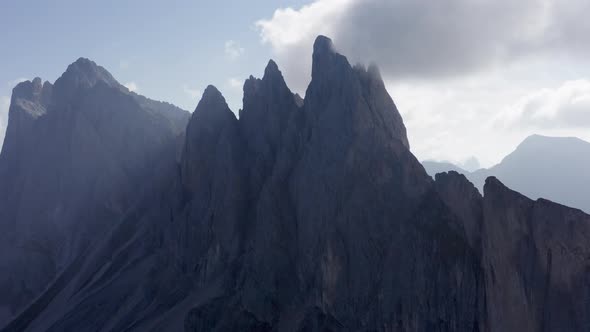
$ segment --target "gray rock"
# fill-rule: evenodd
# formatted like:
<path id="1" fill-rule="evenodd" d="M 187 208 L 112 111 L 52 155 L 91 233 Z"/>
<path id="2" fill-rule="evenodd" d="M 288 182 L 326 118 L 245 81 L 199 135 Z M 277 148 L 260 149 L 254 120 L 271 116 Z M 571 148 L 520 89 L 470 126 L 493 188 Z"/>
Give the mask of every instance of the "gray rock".
<path id="1" fill-rule="evenodd" d="M 14 88 L 9 114 L 7 133 L 0 158 L 0 270 L 0 289 L 1 325 L 43 291 L 82 252 L 92 243 L 101 241 L 103 236 L 127 211 L 141 195 L 142 189 L 152 176 L 154 167 L 175 143 L 175 138 L 186 125 L 189 113 L 169 105 L 162 105 L 127 91 L 103 68 L 86 59 L 81 58 L 68 67 L 67 71 L 53 85 L 38 78 L 21 83 Z M 146 104 L 159 106 L 146 108 Z"/>
<path id="2" fill-rule="evenodd" d="M 587 252 L 590 217 L 579 211 L 542 200 L 534 202 L 489 178 L 483 197 L 465 177 L 455 172 L 439 174 L 434 181 L 410 152 L 403 122 L 374 67 L 352 67 L 345 57 L 335 52 L 330 39 L 319 36 L 314 45 L 312 78 L 303 103 L 288 89 L 275 63 L 270 61 L 262 79 L 249 78 L 244 85 L 244 106 L 238 121 L 217 89 L 209 85 L 189 122 L 180 158 L 172 142 L 151 173 L 151 180 L 131 207 L 104 233 L 83 250 L 61 271 L 47 289 L 7 326 L 4 331 L 394 331 L 491 331 L 586 330 L 589 305 L 584 295 L 589 289 Z M 91 202 L 100 202 L 100 197 L 91 197 Z"/>
<path id="3" fill-rule="evenodd" d="M 461 224 L 464 228 L 466 237 L 473 248 L 481 248 L 481 239 L 483 216 L 483 206 L 482 196 L 476 188 L 464 175 L 454 171 L 435 174 L 435 186 L 442 199 L 455 215 L 461 220 Z"/>
<path id="4" fill-rule="evenodd" d="M 528 137 L 511 153 L 504 158 L 499 164 L 487 169 L 478 170 L 469 176 L 478 188 L 482 188 L 487 177 L 494 176 L 510 187 L 533 199 L 542 198 L 548 199 L 590 212 L 590 197 L 587 189 L 590 185 L 590 172 L 587 171 L 590 166 L 590 143 L 574 137 L 548 137 L 537 135 L 533 135 Z"/>
<path id="5" fill-rule="evenodd" d="M 487 306 L 488 310 L 487 328 L 491 331 L 585 331 L 590 325 L 589 311 L 590 281 L 588 277 L 590 269 L 590 217 L 579 210 L 573 209 L 542 199 L 533 201 L 507 188 L 495 178 L 491 177 L 486 180 L 484 191 L 483 261 L 486 271 Z"/>

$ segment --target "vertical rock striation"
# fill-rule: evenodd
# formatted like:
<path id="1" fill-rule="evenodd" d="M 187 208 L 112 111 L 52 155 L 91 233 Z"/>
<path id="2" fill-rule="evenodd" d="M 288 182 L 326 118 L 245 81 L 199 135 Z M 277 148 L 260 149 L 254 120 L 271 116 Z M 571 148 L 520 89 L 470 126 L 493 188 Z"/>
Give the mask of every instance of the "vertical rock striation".
<path id="1" fill-rule="evenodd" d="M 484 198 L 483 263 L 486 269 L 486 286 L 488 297 L 488 330 L 493 331 L 585 331 L 590 325 L 589 315 L 590 277 L 590 217 L 579 210 L 573 209 L 542 199 L 533 201 L 518 193 L 507 188 L 495 178 L 489 177 L 484 187 Z"/>

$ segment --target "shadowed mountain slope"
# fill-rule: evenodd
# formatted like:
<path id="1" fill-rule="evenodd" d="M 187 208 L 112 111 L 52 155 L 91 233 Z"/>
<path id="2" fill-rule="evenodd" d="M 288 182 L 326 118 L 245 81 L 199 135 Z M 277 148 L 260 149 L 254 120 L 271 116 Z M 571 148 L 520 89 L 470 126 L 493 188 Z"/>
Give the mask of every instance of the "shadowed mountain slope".
<path id="1" fill-rule="evenodd" d="M 154 101 L 130 92 L 116 81 L 105 69 L 86 59 L 80 58 L 53 84 L 36 79 L 21 83 L 13 89 L 7 132 L 0 158 L 0 271 L 0 323 L 15 314 L 37 295 L 91 243 L 101 240 L 101 236 L 116 223 L 141 195 L 147 179 L 154 176 L 154 167 L 167 155 L 186 125 L 189 113 L 171 105 Z"/>
<path id="2" fill-rule="evenodd" d="M 487 180 L 483 197 L 464 175 L 454 172 L 438 174 L 433 181 L 410 151 L 404 124 L 375 67 L 351 66 L 344 56 L 336 52 L 331 40 L 320 35 L 314 43 L 312 77 L 303 102 L 288 89 L 276 64 L 270 61 L 261 80 L 251 77 L 244 84 L 244 107 L 238 120 L 214 86 L 207 87 L 189 122 L 178 162 L 174 151 L 163 158 L 140 197 L 106 233 L 75 257 L 43 294 L 6 327 L 4 331 L 480 331 L 518 331 L 561 330 L 584 331 L 589 304 L 577 297 L 573 290 L 590 288 L 586 274 L 590 267 L 587 257 L 590 218 L 582 212 L 543 200 L 533 201 L 503 186 L 495 177 Z"/>

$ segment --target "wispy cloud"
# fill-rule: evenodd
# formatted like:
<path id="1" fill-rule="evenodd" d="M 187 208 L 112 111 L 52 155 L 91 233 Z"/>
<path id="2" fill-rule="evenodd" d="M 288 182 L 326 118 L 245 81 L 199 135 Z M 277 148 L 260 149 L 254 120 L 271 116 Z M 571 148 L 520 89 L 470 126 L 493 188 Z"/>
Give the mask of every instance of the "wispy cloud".
<path id="1" fill-rule="evenodd" d="M 542 129 L 585 128 L 590 128 L 590 80 L 586 79 L 581 79 L 563 82 L 559 87 L 553 88 L 545 88 L 530 93 L 523 97 L 511 107 L 509 107 L 497 115 L 495 124 L 501 127 L 504 126 L 510 129 L 517 127 L 525 127 Z"/>
<path id="2" fill-rule="evenodd" d="M 243 85 L 243 81 L 235 77 L 231 77 L 233 78 L 229 78 L 227 82 L 228 86 L 233 89 L 241 89 Z"/>
<path id="3" fill-rule="evenodd" d="M 129 82 L 124 84 L 124 85 L 128 90 L 133 92 L 137 92 L 140 90 L 135 82 Z"/>
<path id="4" fill-rule="evenodd" d="M 201 95 L 201 91 L 199 89 L 193 88 L 192 88 L 186 84 L 182 87 L 184 92 L 192 99 L 196 99 Z"/>
<path id="5" fill-rule="evenodd" d="M 225 42 L 225 51 L 226 57 L 230 59 L 230 60 L 234 60 L 240 57 L 245 52 L 244 48 L 240 46 L 240 44 L 233 40 L 229 40 Z"/>

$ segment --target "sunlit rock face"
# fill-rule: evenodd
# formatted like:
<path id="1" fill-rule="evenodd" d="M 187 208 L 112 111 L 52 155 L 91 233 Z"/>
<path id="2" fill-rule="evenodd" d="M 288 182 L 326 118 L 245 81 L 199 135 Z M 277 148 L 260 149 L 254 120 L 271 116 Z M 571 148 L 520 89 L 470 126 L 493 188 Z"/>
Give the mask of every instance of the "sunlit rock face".
<path id="1" fill-rule="evenodd" d="M 303 100 L 289 90 L 277 65 L 270 61 L 261 80 L 251 77 L 244 84 L 244 106 L 237 119 L 216 87 L 208 86 L 188 123 L 180 148 L 171 141 L 143 173 L 135 168 L 127 173 L 149 181 L 130 206 L 114 205 L 126 212 L 112 218 L 106 233 L 86 234 L 87 250 L 78 251 L 49 284 L 49 288 L 9 324 L 6 331 L 334 331 L 524 331 L 555 330 L 584 331 L 589 304 L 575 295 L 575 289 L 586 291 L 590 282 L 586 279 L 589 217 L 582 212 L 545 201 L 533 201 L 504 187 L 497 179 L 489 178 L 484 197 L 464 176 L 454 172 L 440 174 L 433 180 L 410 152 L 404 124 L 376 69 L 350 65 L 346 57 L 336 52 L 330 39 L 320 36 L 314 44 L 312 78 Z M 133 182 L 129 179 L 123 188 L 108 193 L 125 198 Z M 121 99 L 129 94 L 108 80 L 103 89 L 121 91 Z M 53 108 L 37 101 L 39 113 L 51 114 Z M 101 202 L 100 197 L 85 197 L 83 202 Z M 75 81 L 88 83 L 94 81 L 83 75 Z M 73 232 L 68 239 L 79 239 L 82 235 Z M 84 88 L 68 96 L 83 95 Z M 166 126 L 175 134 L 175 126 Z"/>

